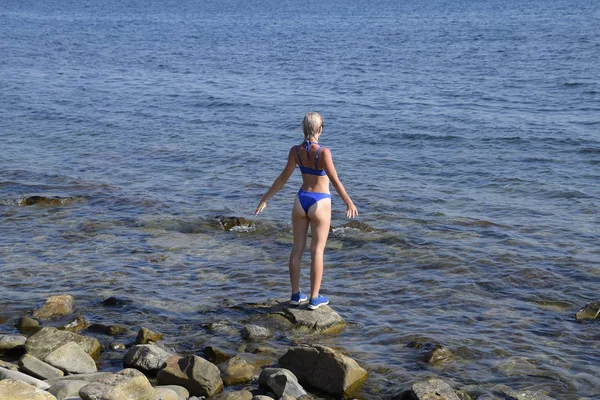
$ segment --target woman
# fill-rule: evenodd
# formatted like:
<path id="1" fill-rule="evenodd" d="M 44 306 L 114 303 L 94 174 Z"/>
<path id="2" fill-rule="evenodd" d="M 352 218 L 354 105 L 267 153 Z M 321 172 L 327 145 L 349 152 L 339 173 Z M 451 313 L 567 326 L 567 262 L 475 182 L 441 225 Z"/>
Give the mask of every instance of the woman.
<path id="1" fill-rule="evenodd" d="M 329 299 L 319 294 L 323 271 L 323 255 L 330 227 L 331 213 L 331 197 L 329 189 L 330 181 L 346 205 L 346 217 L 352 218 L 358 215 L 358 211 L 345 190 L 337 175 L 330 150 L 319 145 L 318 141 L 323 129 L 323 123 L 321 115 L 315 112 L 305 114 L 302 124 L 304 135 L 304 141 L 301 145 L 292 147 L 289 152 L 287 163 L 283 171 L 275 180 L 272 186 L 262 198 L 254 214 L 260 213 L 267 206 L 267 201 L 283 187 L 298 164 L 302 173 L 303 183 L 296 197 L 292 212 L 292 220 L 294 244 L 289 261 L 289 270 L 292 289 L 291 304 L 296 305 L 307 302 L 308 298 L 300 289 L 301 258 L 306 245 L 307 234 L 309 225 L 311 226 L 311 290 L 308 308 L 313 310 L 329 303 Z"/>

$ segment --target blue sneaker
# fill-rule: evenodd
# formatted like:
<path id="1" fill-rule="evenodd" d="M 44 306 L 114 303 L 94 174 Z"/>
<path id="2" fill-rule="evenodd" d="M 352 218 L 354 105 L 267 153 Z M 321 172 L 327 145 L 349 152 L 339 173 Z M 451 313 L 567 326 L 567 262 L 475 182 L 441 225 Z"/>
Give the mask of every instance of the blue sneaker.
<path id="1" fill-rule="evenodd" d="M 310 299 L 308 307 L 311 310 L 315 310 L 320 307 L 320 306 L 329 304 L 329 299 L 326 297 L 319 294 L 318 297 Z"/>
<path id="2" fill-rule="evenodd" d="M 292 294 L 290 301 L 291 306 L 292 305 L 299 305 L 308 301 L 308 298 L 306 294 L 305 294 L 300 290 L 298 293 Z"/>

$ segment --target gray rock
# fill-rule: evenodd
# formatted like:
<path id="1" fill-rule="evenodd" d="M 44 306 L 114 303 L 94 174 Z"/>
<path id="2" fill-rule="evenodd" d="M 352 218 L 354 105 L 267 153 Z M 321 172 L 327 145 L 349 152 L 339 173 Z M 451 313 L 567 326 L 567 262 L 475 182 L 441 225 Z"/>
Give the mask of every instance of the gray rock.
<path id="1" fill-rule="evenodd" d="M 41 330 L 40 325 L 38 321 L 32 318 L 24 316 L 24 317 L 19 318 L 19 319 L 16 325 L 17 329 L 22 333 L 28 333 L 37 332 L 40 328 Z"/>
<path id="2" fill-rule="evenodd" d="M 10 370 L 0 367 L 0 380 L 15 380 L 22 381 L 39 389 L 46 390 L 51 386 L 49 384 L 43 381 L 20 372 Z"/>
<path id="3" fill-rule="evenodd" d="M 250 382 L 258 378 L 262 367 L 274 364 L 273 360 L 259 355 L 248 353 L 240 353 L 218 365 L 224 385 L 233 385 Z"/>
<path id="4" fill-rule="evenodd" d="M 73 340 L 77 344 L 92 357 L 98 356 L 103 349 L 97 339 L 81 335 L 71 332 L 59 330 L 53 327 L 45 327 L 27 339 L 25 346 L 26 352 L 39 359 L 44 360 L 48 354 L 67 343 Z"/>
<path id="5" fill-rule="evenodd" d="M 97 373 L 85 374 L 68 375 L 61 378 L 54 378 L 44 381 L 50 385 L 53 385 L 59 382 L 65 381 L 76 380 L 83 380 L 89 382 L 94 382 L 108 377 L 114 374 L 108 372 L 95 372 Z"/>
<path id="6" fill-rule="evenodd" d="M 213 346 L 207 346 L 204 350 L 204 357 L 209 361 L 215 364 L 219 364 L 231 358 L 232 356 L 228 354 Z"/>
<path id="7" fill-rule="evenodd" d="M 15 371 L 19 371 L 19 369 L 18 365 L 8 362 L 1 360 L 0 361 L 0 367 L 10 370 Z"/>
<path id="8" fill-rule="evenodd" d="M 175 356 L 168 359 L 164 368 L 157 373 L 157 381 L 158 385 L 177 385 L 182 386 L 189 390 L 192 395 L 205 396 L 212 396 L 220 392 L 223 387 L 223 382 L 221 378 L 219 369 L 212 363 L 197 356 L 179 357 Z"/>
<path id="9" fill-rule="evenodd" d="M 154 374 L 158 372 L 166 363 L 167 359 L 174 355 L 155 345 L 149 344 L 142 345 L 136 345 L 130 348 L 123 360 L 124 368 L 135 368 L 145 373 Z"/>
<path id="10" fill-rule="evenodd" d="M 242 390 L 240 391 L 236 391 L 232 392 L 222 393 L 216 396 L 212 397 L 211 396 L 211 400 L 250 400 L 253 398 L 253 394 L 250 391 L 246 390 Z"/>
<path id="11" fill-rule="evenodd" d="M 271 331 L 267 328 L 257 325 L 247 325 L 242 328 L 241 333 L 242 337 L 247 340 L 256 341 L 264 340 L 270 338 L 272 335 Z"/>
<path id="12" fill-rule="evenodd" d="M 136 344 L 146 344 L 159 341 L 163 338 L 163 334 L 151 331 L 151 330 L 144 327 L 141 327 L 141 328 L 138 333 L 136 339 Z"/>
<path id="13" fill-rule="evenodd" d="M 498 391 L 508 400 L 553 400 L 545 392 L 538 390 L 529 390 L 517 391 L 512 389 L 507 386 L 501 385 L 501 386 L 494 388 Z"/>
<path id="14" fill-rule="evenodd" d="M 125 369 L 94 382 L 90 383 L 82 388 L 79 393 L 80 397 L 84 400 L 155 400 L 155 391 L 144 374 L 134 369 Z"/>
<path id="15" fill-rule="evenodd" d="M 418 382 L 412 385 L 412 390 L 417 400 L 460 400 L 452 388 L 445 382 L 439 379 L 430 379 L 423 382 Z"/>
<path id="16" fill-rule="evenodd" d="M 366 381 L 368 375 L 367 371 L 359 366 L 354 360 L 327 347 L 318 345 L 300 345 L 289 349 L 279 360 L 279 366 L 290 370 L 298 379 L 300 383 L 309 385 L 324 392 L 339 396 L 347 397 L 355 390 Z"/>
<path id="17" fill-rule="evenodd" d="M 70 341 L 47 355 L 44 360 L 51 365 L 69 374 L 84 374 L 97 372 L 97 367 L 95 362 L 92 357 L 87 354 L 77 343 Z"/>
<path id="18" fill-rule="evenodd" d="M 35 377 L 43 380 L 52 378 L 56 378 L 64 376 L 64 372 L 61 370 L 52 366 L 37 358 L 27 354 L 25 354 L 19 361 L 19 365 L 22 371 L 26 373 Z"/>
<path id="19" fill-rule="evenodd" d="M 590 319 L 596 319 L 600 313 L 600 301 L 596 301 L 586 305 L 580 310 L 576 313 L 576 316 L 575 316 L 577 320 Z"/>
<path id="20" fill-rule="evenodd" d="M 75 302 L 74 298 L 70 295 L 60 295 L 56 296 L 52 296 L 48 298 L 42 308 L 37 310 L 33 312 L 33 317 L 39 319 L 44 319 L 59 318 L 70 314 L 74 311 L 75 307 Z"/>
<path id="21" fill-rule="evenodd" d="M 0 351 L 11 350 L 24 345 L 27 340 L 26 336 L 18 335 L 0 335 Z"/>
<path id="22" fill-rule="evenodd" d="M 156 400 L 179 400 L 180 398 L 177 393 L 173 390 L 165 387 L 160 387 L 160 386 L 155 388 L 155 395 Z"/>
<path id="23" fill-rule="evenodd" d="M 342 317 L 332 308 L 326 305 L 320 307 L 316 310 L 312 310 L 302 307 L 289 307 L 285 309 L 284 314 L 296 327 L 300 327 L 307 328 L 311 330 L 329 334 L 338 333 L 344 330 L 346 326 L 346 324 Z"/>
<path id="24" fill-rule="evenodd" d="M 259 384 L 269 387 L 274 394 L 279 398 L 287 397 L 298 398 L 308 394 L 299 383 L 297 377 L 289 370 L 282 368 L 264 368 L 260 374 L 259 379 Z"/>
<path id="25" fill-rule="evenodd" d="M 49 393 L 41 389 L 22 381 L 10 379 L 7 379 L 0 381 L 0 399 L 5 400 L 56 400 L 56 397 Z"/>
<path id="26" fill-rule="evenodd" d="M 180 400 L 187 400 L 190 396 L 189 391 L 185 388 L 181 386 L 175 385 L 165 385 L 161 386 L 155 387 L 155 389 L 162 388 L 167 388 L 172 390 L 178 394 Z"/>
<path id="27" fill-rule="evenodd" d="M 257 395 L 253 397 L 252 400 L 276 400 L 271 397 L 263 395 Z"/>
<path id="28" fill-rule="evenodd" d="M 52 385 L 47 391 L 52 394 L 59 400 L 63 400 L 70 397 L 78 397 L 80 389 L 89 384 L 89 382 L 82 380 L 62 380 Z"/>

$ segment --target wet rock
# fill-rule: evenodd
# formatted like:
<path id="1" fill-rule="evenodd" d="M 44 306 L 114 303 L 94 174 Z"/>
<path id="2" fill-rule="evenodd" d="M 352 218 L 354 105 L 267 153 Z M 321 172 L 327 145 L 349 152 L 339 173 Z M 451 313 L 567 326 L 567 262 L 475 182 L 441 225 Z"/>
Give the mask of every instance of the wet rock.
<path id="1" fill-rule="evenodd" d="M 270 338 L 272 335 L 271 331 L 267 328 L 256 325 L 247 325 L 242 328 L 241 333 L 242 337 L 247 340 L 256 341 L 264 340 Z"/>
<path id="2" fill-rule="evenodd" d="M 26 336 L 16 335 L 0 335 L 0 351 L 6 351 L 15 349 L 23 346 L 27 340 Z"/>
<path id="3" fill-rule="evenodd" d="M 164 387 L 156 387 L 155 390 L 155 399 L 158 400 L 179 400 L 180 398 L 177 393 L 173 390 L 169 388 L 167 388 L 163 386 Z"/>
<path id="4" fill-rule="evenodd" d="M 407 347 L 416 348 L 422 351 L 423 358 L 425 362 L 432 364 L 447 362 L 453 358 L 452 352 L 445 347 L 439 344 L 431 343 L 422 343 L 413 341 L 408 344 Z"/>
<path id="5" fill-rule="evenodd" d="M 110 343 L 109 348 L 114 351 L 122 351 L 126 349 L 126 345 L 122 343 L 114 342 L 112 343 Z"/>
<path id="6" fill-rule="evenodd" d="M 167 359 L 174 355 L 155 345 L 147 344 L 143 345 L 136 345 L 130 348 L 123 360 L 124 368 L 134 368 L 149 374 L 155 374 L 163 367 L 164 367 L 167 361 Z"/>
<path id="7" fill-rule="evenodd" d="M 431 379 L 422 382 L 418 382 L 412 385 L 412 390 L 416 400 L 460 400 L 452 388 L 445 382 L 439 379 Z"/>
<path id="8" fill-rule="evenodd" d="M 380 230 L 374 228 L 367 224 L 359 221 L 358 220 L 354 220 L 342 225 L 342 228 L 350 228 L 358 230 L 364 232 L 376 232 Z"/>
<path id="9" fill-rule="evenodd" d="M 63 400 L 66 398 L 78 397 L 80 389 L 89 384 L 89 382 L 82 380 L 64 380 L 56 383 L 51 386 L 47 391 L 52 394 L 59 400 Z"/>
<path id="10" fill-rule="evenodd" d="M 576 313 L 576 316 L 575 316 L 577 320 L 590 319 L 596 319 L 600 313 L 600 301 L 596 301 L 586 305 L 580 310 Z"/>
<path id="11" fill-rule="evenodd" d="M 221 378 L 219 369 L 212 363 L 197 356 L 179 357 L 175 356 L 168 359 L 164 368 L 157 372 L 157 383 L 160 385 L 177 385 L 182 386 L 189 390 L 192 395 L 205 396 L 212 396 L 220 392 L 223 388 L 223 382 Z"/>
<path id="12" fill-rule="evenodd" d="M 204 325 L 205 328 L 212 333 L 226 334 L 231 335 L 235 335 L 239 334 L 239 331 L 234 328 L 230 325 L 224 323 L 220 323 L 219 322 L 215 323 L 211 323 Z"/>
<path id="13" fill-rule="evenodd" d="M 20 372 L 10 370 L 0 367 L 0 380 L 15 380 L 22 381 L 43 390 L 49 389 L 50 385 L 43 381 Z"/>
<path id="14" fill-rule="evenodd" d="M 39 359 L 44 360 L 48 354 L 67 343 L 73 341 L 79 345 L 82 349 L 92 357 L 97 357 L 103 349 L 97 339 L 89 337 L 66 331 L 62 331 L 52 327 L 45 327 L 27 339 L 25 346 L 27 353 Z"/>
<path id="15" fill-rule="evenodd" d="M 144 374 L 134 369 L 125 369 L 107 377 L 91 383 L 85 386 L 80 390 L 79 394 L 83 400 L 155 400 L 155 391 Z"/>
<path id="16" fill-rule="evenodd" d="M 307 395 L 307 393 L 299 383 L 297 377 L 289 370 L 282 368 L 264 368 L 260 374 L 259 379 L 259 384 L 270 388 L 273 393 L 279 398 L 289 397 L 294 398 L 298 398 Z"/>
<path id="17" fill-rule="evenodd" d="M 517 391 L 503 385 L 494 388 L 507 400 L 554 400 L 550 397 L 546 393 L 539 390 L 529 390 Z"/>
<path id="18" fill-rule="evenodd" d="M 132 304 L 132 301 L 127 299 L 123 299 L 114 297 L 109 297 L 101 302 L 100 305 L 106 307 L 122 307 L 127 306 Z"/>
<path id="19" fill-rule="evenodd" d="M 92 357 L 85 352 L 77 343 L 70 341 L 53 351 L 45 357 L 44 361 L 53 366 L 69 374 L 84 374 L 97 372 L 97 367 Z"/>
<path id="20" fill-rule="evenodd" d="M 211 400 L 252 400 L 253 396 L 253 395 L 250 391 L 246 390 L 243 390 L 239 391 L 223 393 L 222 393 L 218 395 L 211 398 Z"/>
<path id="21" fill-rule="evenodd" d="M 0 381 L 0 399 L 5 400 L 56 400 L 56 397 L 45 391 L 22 381 L 9 379 Z"/>
<path id="22" fill-rule="evenodd" d="M 59 295 L 57 296 L 53 296 L 48 298 L 42 308 L 37 310 L 33 312 L 33 317 L 39 319 L 47 319 L 60 318 L 70 314 L 74 312 L 75 306 L 75 299 L 70 295 Z"/>
<path id="23" fill-rule="evenodd" d="M 461 400 L 473 400 L 473 397 L 469 394 L 463 390 L 454 390 L 454 391 L 459 398 Z"/>
<path id="24" fill-rule="evenodd" d="M 273 360 L 258 355 L 247 353 L 240 353 L 218 365 L 224 385 L 233 385 L 250 382 L 258 378 L 262 367 L 273 364 Z"/>
<path id="25" fill-rule="evenodd" d="M 96 323 L 89 326 L 88 331 L 96 333 L 99 333 L 111 336 L 114 336 L 120 334 L 124 334 L 129 332 L 129 328 L 125 326 L 117 325 L 107 325 Z"/>
<path id="26" fill-rule="evenodd" d="M 144 327 L 142 327 L 139 331 L 137 336 L 136 339 L 136 344 L 147 344 L 152 342 L 156 342 L 162 339 L 163 338 L 163 334 L 154 332 L 151 330 Z"/>
<path id="27" fill-rule="evenodd" d="M 19 369 L 18 365 L 8 362 L 1 360 L 0 361 L 0 367 L 6 369 L 14 371 L 19 371 Z"/>
<path id="28" fill-rule="evenodd" d="M 332 308 L 326 305 L 320 307 L 316 310 L 309 310 L 308 308 L 300 307 L 291 307 L 285 308 L 284 315 L 297 327 L 304 327 L 318 332 L 331 334 L 338 333 L 345 329 L 346 324 L 342 317 Z"/>
<path id="29" fill-rule="evenodd" d="M 161 386 L 155 387 L 155 389 L 162 388 L 167 388 L 173 390 L 178 396 L 180 400 L 187 400 L 190 396 L 189 391 L 185 388 L 181 386 L 175 385 L 165 385 Z"/>
<path id="30" fill-rule="evenodd" d="M 211 346 L 207 346 L 204 350 L 204 357 L 209 361 L 214 364 L 219 364 L 226 361 L 232 357 L 232 356 L 226 353 L 215 347 Z"/>
<path id="31" fill-rule="evenodd" d="M 86 317 L 82 315 L 79 315 L 79 316 L 69 323 L 64 326 L 60 329 L 76 333 L 78 333 L 82 331 L 90 326 L 90 324 Z"/>
<path id="32" fill-rule="evenodd" d="M 290 370 L 298 379 L 301 384 L 305 383 L 321 391 L 338 396 L 348 396 L 361 385 L 366 381 L 368 375 L 367 371 L 359 366 L 354 360 L 327 347 L 319 345 L 300 345 L 289 349 L 279 360 L 279 366 Z"/>
<path id="33" fill-rule="evenodd" d="M 20 206 L 45 205 L 65 205 L 71 203 L 77 199 L 77 197 L 57 197 L 35 196 L 32 196 L 21 199 L 19 202 Z"/>
<path id="34" fill-rule="evenodd" d="M 218 216 L 217 220 L 223 230 L 229 231 L 241 228 L 251 227 L 255 225 L 254 221 L 249 220 L 241 217 L 232 217 Z"/>
<path id="35" fill-rule="evenodd" d="M 34 333 L 41 329 L 38 321 L 32 318 L 26 316 L 24 316 L 18 319 L 16 326 L 17 328 L 21 333 Z"/>
<path id="36" fill-rule="evenodd" d="M 56 368 L 51 365 L 28 354 L 25 354 L 19 361 L 19 366 L 21 370 L 26 373 L 39 379 L 45 380 L 52 378 L 56 378 L 64 376 L 64 372 L 61 370 Z"/>

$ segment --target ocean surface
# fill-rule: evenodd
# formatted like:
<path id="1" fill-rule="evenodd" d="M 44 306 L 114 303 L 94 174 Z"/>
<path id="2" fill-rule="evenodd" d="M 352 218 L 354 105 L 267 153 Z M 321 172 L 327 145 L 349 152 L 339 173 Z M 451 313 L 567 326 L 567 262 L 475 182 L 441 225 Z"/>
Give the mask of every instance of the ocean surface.
<path id="1" fill-rule="evenodd" d="M 252 215 L 259 200 L 283 168 L 290 147 L 302 141 L 301 119 L 307 111 L 320 111 L 326 124 L 320 143 L 331 149 L 340 178 L 360 211 L 358 220 L 373 229 L 347 228 L 343 201 L 334 193 L 332 230 L 326 251 L 323 292 L 349 324 L 343 334 L 299 339 L 339 348 L 369 370 L 370 377 L 356 398 L 387 399 L 434 375 L 474 395 L 497 392 L 498 385 L 539 392 L 561 400 L 600 399 L 600 321 L 577 322 L 573 316 L 583 305 L 600 299 L 600 3 L 591 0 L 473 1 L 292 1 L 185 0 L 175 1 L 46 1 L 0 0 L 0 333 L 15 333 L 14 319 L 40 306 L 49 295 L 69 293 L 75 296 L 80 312 L 93 322 L 145 326 L 166 334 L 165 343 L 180 352 L 199 352 L 208 343 L 232 353 L 241 345 L 238 335 L 217 335 L 204 327 L 219 320 L 237 330 L 248 316 L 231 305 L 289 298 L 287 263 L 292 241 L 290 212 L 301 178 L 298 170 L 258 218 Z M 451 361 L 435 366 L 425 363 L 410 341 L 441 343 L 455 354 Z M 67 204 L 22 206 L 21 200 L 31 196 L 76 198 Z M 131 306 L 117 310 L 98 306 L 110 295 L 129 300 Z M 228 231 L 222 228 L 222 217 L 244 217 L 253 222 Z M 119 370 L 119 355 L 108 353 L 102 368 Z M 307 254 L 301 282 L 309 287 Z M 275 338 L 272 346 L 288 346 L 289 339 Z"/>

